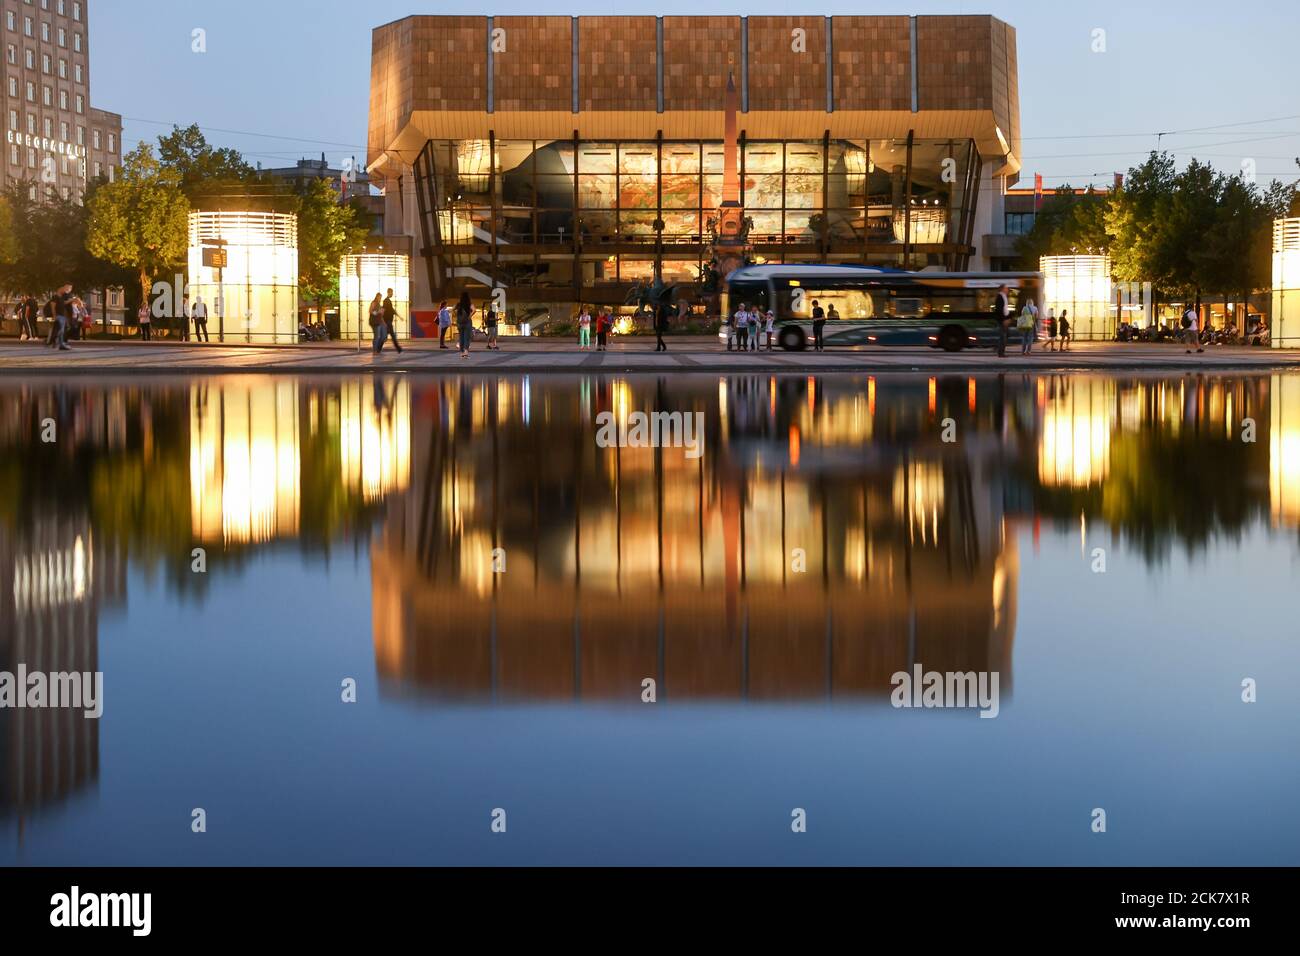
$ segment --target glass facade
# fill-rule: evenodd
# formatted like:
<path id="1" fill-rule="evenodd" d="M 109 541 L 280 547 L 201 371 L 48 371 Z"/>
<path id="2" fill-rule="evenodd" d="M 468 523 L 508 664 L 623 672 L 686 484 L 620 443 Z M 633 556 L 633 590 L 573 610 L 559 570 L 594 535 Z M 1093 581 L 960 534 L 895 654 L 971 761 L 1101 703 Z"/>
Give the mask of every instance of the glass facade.
<path id="1" fill-rule="evenodd" d="M 712 257 L 711 223 L 723 198 L 724 142 L 707 140 L 586 141 L 579 138 L 550 140 L 430 140 L 415 167 L 425 241 L 434 289 L 453 276 L 487 277 L 516 291 L 581 290 L 651 282 L 658 268 L 665 282 L 697 282 Z M 971 252 L 965 240 L 973 208 L 976 153 L 972 140 L 826 140 L 743 141 L 739 145 L 740 194 L 749 227 L 748 240 L 755 260 L 852 262 L 918 268 L 931 264 L 960 269 Z"/>

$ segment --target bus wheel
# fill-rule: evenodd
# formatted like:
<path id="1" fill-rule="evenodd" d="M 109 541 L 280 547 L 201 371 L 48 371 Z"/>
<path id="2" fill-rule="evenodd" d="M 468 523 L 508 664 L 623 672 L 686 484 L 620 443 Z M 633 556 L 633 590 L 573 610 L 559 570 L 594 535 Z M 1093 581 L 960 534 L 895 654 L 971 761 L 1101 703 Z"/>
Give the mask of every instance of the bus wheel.
<path id="1" fill-rule="evenodd" d="M 799 351 L 806 349 L 806 339 L 804 334 L 801 329 L 796 326 L 783 328 L 779 334 L 778 341 L 782 349 L 789 351 Z"/>
<path id="2" fill-rule="evenodd" d="M 965 329 L 956 326 L 948 326 L 941 331 L 938 338 L 939 347 L 948 352 L 960 352 L 965 345 L 966 335 Z"/>

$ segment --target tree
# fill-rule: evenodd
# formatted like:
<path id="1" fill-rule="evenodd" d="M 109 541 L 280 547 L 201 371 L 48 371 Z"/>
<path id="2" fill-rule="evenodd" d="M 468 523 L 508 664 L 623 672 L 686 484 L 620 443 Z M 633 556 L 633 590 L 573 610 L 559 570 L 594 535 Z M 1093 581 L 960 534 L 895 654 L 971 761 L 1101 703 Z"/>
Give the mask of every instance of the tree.
<path id="1" fill-rule="evenodd" d="M 340 260 L 345 253 L 361 251 L 371 228 L 372 216 L 358 204 L 340 204 L 337 195 L 329 180 L 309 179 L 299 186 L 296 195 L 296 211 L 298 215 L 299 267 L 299 292 L 303 302 L 314 302 L 318 305 L 337 304 Z"/>
<path id="2" fill-rule="evenodd" d="M 1016 244 L 1022 268 L 1028 271 L 1038 271 L 1041 257 L 1107 249 L 1111 240 L 1106 227 L 1107 197 L 1089 187 L 1082 195 L 1066 184 L 1044 200 L 1038 211 L 1032 228 Z"/>
<path id="3" fill-rule="evenodd" d="M 7 211 L 14 247 L 8 261 L 0 254 L 0 283 L 6 292 L 17 295 L 42 294 L 69 281 L 76 288 L 100 288 L 100 284 L 93 280 L 104 264 L 93 258 L 85 249 L 86 212 L 82 205 L 51 190 L 44 201 L 32 199 L 32 182 L 12 182 L 5 191 L 1 202 Z"/>
<path id="4" fill-rule="evenodd" d="M 0 196 L 0 268 L 9 267 L 17 262 L 19 255 L 19 248 L 13 209 L 6 197 Z"/>
<path id="5" fill-rule="evenodd" d="M 178 175 L 181 189 L 195 206 L 203 205 L 202 200 L 218 196 L 233 189 L 237 190 L 256 178 L 256 171 L 246 162 L 238 151 L 230 148 L 212 148 L 196 124 L 183 129 L 173 125 L 173 131 L 158 138 L 158 158 L 163 167 L 172 170 Z"/>
<path id="6" fill-rule="evenodd" d="M 149 145 L 142 143 L 126 157 L 119 179 L 96 188 L 87 203 L 89 219 L 86 247 L 91 254 L 116 265 L 133 268 L 138 276 L 143 296 L 148 300 L 153 277 L 184 262 L 187 253 L 189 201 L 181 189 L 179 173 L 161 165 Z"/>
<path id="7" fill-rule="evenodd" d="M 1173 278 L 1165 271 L 1167 263 L 1160 247 L 1161 237 L 1160 218 L 1173 190 L 1175 167 L 1171 154 L 1152 152 L 1143 164 L 1130 170 L 1123 184 L 1112 191 L 1105 215 L 1106 230 L 1112 238 L 1110 252 L 1114 277 L 1125 282 L 1151 282 L 1155 290 L 1167 287 Z"/>
<path id="8" fill-rule="evenodd" d="M 1216 290 L 1226 294 L 1230 292 L 1239 296 L 1238 301 L 1246 303 L 1252 290 L 1268 286 L 1271 275 L 1272 214 L 1266 198 L 1239 174 L 1223 181 L 1217 200 L 1214 218 L 1194 253 L 1199 288 Z"/>

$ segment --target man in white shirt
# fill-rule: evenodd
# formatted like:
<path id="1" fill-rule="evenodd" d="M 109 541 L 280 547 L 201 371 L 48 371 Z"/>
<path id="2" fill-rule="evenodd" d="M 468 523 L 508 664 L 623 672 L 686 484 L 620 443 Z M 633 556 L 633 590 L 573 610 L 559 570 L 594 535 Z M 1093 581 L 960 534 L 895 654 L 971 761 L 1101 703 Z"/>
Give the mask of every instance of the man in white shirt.
<path id="1" fill-rule="evenodd" d="M 733 315 L 728 333 L 727 344 L 727 350 L 732 351 L 733 341 L 743 350 L 745 339 L 743 331 L 747 328 L 748 320 L 747 304 L 741 302 L 737 312 Z"/>
<path id="2" fill-rule="evenodd" d="M 1194 345 L 1197 352 L 1201 354 L 1204 350 L 1199 341 L 1199 328 L 1198 315 L 1194 307 L 1189 306 L 1183 315 L 1184 342 L 1187 347 L 1186 354 L 1190 354 Z"/>
<path id="3" fill-rule="evenodd" d="M 208 310 L 200 295 L 197 295 L 193 306 L 194 334 L 195 341 L 210 342 L 207 328 Z"/>

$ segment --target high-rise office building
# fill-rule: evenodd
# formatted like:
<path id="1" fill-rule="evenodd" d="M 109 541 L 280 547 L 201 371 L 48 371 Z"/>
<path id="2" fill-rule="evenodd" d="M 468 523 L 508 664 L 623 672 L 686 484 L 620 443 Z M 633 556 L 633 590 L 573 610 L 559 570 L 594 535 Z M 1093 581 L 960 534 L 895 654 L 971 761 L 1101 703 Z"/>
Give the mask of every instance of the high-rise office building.
<path id="1" fill-rule="evenodd" d="M 88 0 L 0 0 L 3 13 L 2 30 L 4 77 L 0 92 L 5 130 L 4 185 L 29 181 L 37 198 L 50 188 L 66 198 L 81 198 L 88 180 L 99 174 L 114 179 L 121 167 L 121 116 L 90 106 Z"/>

